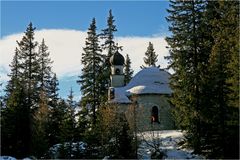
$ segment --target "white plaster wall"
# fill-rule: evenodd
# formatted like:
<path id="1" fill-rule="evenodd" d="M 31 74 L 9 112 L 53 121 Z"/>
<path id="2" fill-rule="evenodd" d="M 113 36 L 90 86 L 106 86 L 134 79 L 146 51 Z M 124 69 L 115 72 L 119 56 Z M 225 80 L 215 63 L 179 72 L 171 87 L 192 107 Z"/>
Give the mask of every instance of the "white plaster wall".
<path id="1" fill-rule="evenodd" d="M 114 87 L 123 87 L 124 85 L 124 75 L 111 75 L 110 80 L 111 78 L 111 86 Z"/>
<path id="2" fill-rule="evenodd" d="M 129 122 L 131 127 L 134 127 L 136 121 L 136 126 L 138 131 L 157 130 L 166 130 L 175 129 L 174 120 L 172 114 L 172 108 L 169 103 L 168 101 L 168 97 L 165 95 L 138 95 L 131 98 L 138 102 L 135 104 L 123 104 L 119 105 L 119 111 L 121 112 L 125 112 L 127 118 Z M 151 124 L 151 113 L 153 105 L 158 107 L 160 124 L 156 123 Z"/>

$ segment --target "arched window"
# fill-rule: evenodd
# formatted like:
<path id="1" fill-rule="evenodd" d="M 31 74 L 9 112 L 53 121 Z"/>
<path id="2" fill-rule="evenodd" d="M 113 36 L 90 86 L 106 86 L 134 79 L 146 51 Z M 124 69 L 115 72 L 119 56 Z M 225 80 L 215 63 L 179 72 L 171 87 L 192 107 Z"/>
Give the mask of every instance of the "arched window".
<path id="1" fill-rule="evenodd" d="M 115 89 L 111 87 L 109 90 L 109 96 L 110 100 L 115 98 Z"/>
<path id="2" fill-rule="evenodd" d="M 120 69 L 118 67 L 115 71 L 115 74 L 118 75 L 120 74 Z"/>
<path id="3" fill-rule="evenodd" d="M 151 119 L 151 123 L 155 122 L 160 123 L 159 121 L 158 114 L 158 110 L 157 106 L 153 106 L 155 107 L 152 107 Z"/>

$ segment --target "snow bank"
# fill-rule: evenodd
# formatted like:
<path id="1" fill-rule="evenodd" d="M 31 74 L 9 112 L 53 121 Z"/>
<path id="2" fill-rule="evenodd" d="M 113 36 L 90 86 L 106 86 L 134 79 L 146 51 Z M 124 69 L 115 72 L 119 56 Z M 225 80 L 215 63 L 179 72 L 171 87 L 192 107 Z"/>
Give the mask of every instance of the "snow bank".
<path id="1" fill-rule="evenodd" d="M 87 144 L 83 142 L 80 141 L 80 142 L 75 143 L 77 142 L 69 143 L 71 142 L 66 142 L 62 144 L 56 144 L 52 146 L 49 150 L 49 156 L 54 159 L 58 158 L 60 153 L 60 150 L 69 150 L 69 148 L 70 148 L 72 152 L 76 152 L 83 153 L 85 150 L 87 146 Z"/>
<path id="2" fill-rule="evenodd" d="M 165 130 L 161 131 L 151 131 L 140 133 L 139 132 L 138 137 L 143 140 L 142 141 L 138 150 L 138 154 L 140 159 L 151 159 L 151 154 L 157 149 L 152 147 L 157 145 L 155 144 L 159 143 L 159 150 L 160 150 L 165 154 L 164 159 L 202 159 L 205 157 L 198 155 L 196 155 L 192 153 L 193 151 L 189 149 L 182 149 L 182 148 L 178 146 L 178 143 L 184 140 L 184 133 L 178 130 Z"/>
<path id="3" fill-rule="evenodd" d="M 0 160 L 16 160 L 16 158 L 9 156 L 0 156 Z"/>

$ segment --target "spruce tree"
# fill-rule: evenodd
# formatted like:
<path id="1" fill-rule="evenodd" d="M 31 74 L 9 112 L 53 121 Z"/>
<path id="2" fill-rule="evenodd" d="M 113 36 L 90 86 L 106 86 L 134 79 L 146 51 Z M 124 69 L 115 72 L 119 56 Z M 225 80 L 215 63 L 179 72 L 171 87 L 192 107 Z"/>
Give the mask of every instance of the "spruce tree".
<path id="1" fill-rule="evenodd" d="M 154 49 L 153 45 L 150 41 L 149 44 L 147 48 L 147 51 L 145 53 L 144 62 L 146 66 L 143 65 L 141 68 L 144 68 L 148 66 L 154 66 L 155 68 L 156 64 L 156 63 L 158 59 L 157 60 L 158 54 L 157 56 L 154 50 Z"/>
<path id="2" fill-rule="evenodd" d="M 21 66 L 19 58 L 20 51 L 16 48 L 12 63 L 10 64 L 11 72 L 9 75 L 10 79 L 7 84 L 5 92 L 6 92 L 4 99 L 6 105 L 5 108 L 1 108 L 1 127 L 2 135 L 1 133 L 2 145 L 2 154 L 11 155 L 20 158 L 24 157 L 29 154 L 29 148 L 30 142 L 29 137 L 30 133 L 29 118 L 30 115 L 29 108 L 27 108 L 26 98 L 26 92 L 24 89 L 24 84 L 21 83 L 22 77 L 21 70 Z"/>
<path id="3" fill-rule="evenodd" d="M 212 140 L 212 144 L 208 144 L 211 146 L 212 153 L 210 153 L 210 157 L 215 158 L 239 158 L 238 152 L 239 148 L 239 137 L 238 124 L 239 104 L 239 79 L 236 77 L 239 77 L 239 66 L 238 68 L 239 55 L 239 2 L 236 1 L 232 2 L 227 2 L 224 1 L 220 2 L 215 2 L 213 10 L 219 14 L 212 19 L 211 18 L 212 30 L 212 36 L 214 40 L 214 44 L 211 51 L 210 62 L 210 71 L 211 75 L 209 83 L 211 84 L 211 95 L 214 95 L 211 100 L 210 107 L 214 109 L 214 114 L 211 118 L 214 126 L 210 129 L 214 129 Z"/>
<path id="4" fill-rule="evenodd" d="M 69 131 L 70 132 L 69 135 L 70 136 L 72 141 L 75 140 L 76 136 L 75 138 L 76 121 L 75 118 L 76 114 L 75 116 L 76 102 L 74 100 L 74 94 L 72 88 L 73 87 L 71 87 L 67 100 L 67 114 L 68 124 L 70 125 L 69 128 L 70 128 Z"/>
<path id="5" fill-rule="evenodd" d="M 124 81 L 125 79 L 125 84 L 129 83 L 132 78 L 133 72 L 132 68 L 131 67 L 131 61 L 128 54 L 126 56 L 125 66 L 124 69 L 125 77 Z"/>
<path id="6" fill-rule="evenodd" d="M 76 104 L 74 100 L 73 99 L 74 97 L 73 92 L 71 87 L 67 100 L 66 105 L 66 110 L 65 121 L 67 125 L 64 127 L 70 128 L 65 131 L 69 132 L 67 137 L 71 137 L 68 139 L 72 141 L 74 138 L 74 131 L 76 126 L 75 117 L 75 110 Z"/>
<path id="7" fill-rule="evenodd" d="M 0 83 L 0 109 L 3 108 L 4 104 L 3 102 L 2 89 L 2 83 Z M 1 75 L 0 77 L 1 79 Z"/>
<path id="8" fill-rule="evenodd" d="M 126 158 L 130 159 L 132 158 L 136 158 L 133 146 L 133 134 L 132 130 L 130 130 L 129 124 L 126 117 L 124 113 L 119 113 L 116 105 L 106 105 L 101 107 L 99 112 L 97 124 L 98 124 L 99 133 L 98 133 L 100 145 L 101 145 L 101 152 L 103 155 L 110 155 L 110 158 L 119 158 L 117 159 Z"/>
<path id="9" fill-rule="evenodd" d="M 50 120 L 49 114 L 51 109 L 49 103 L 50 105 L 51 98 L 50 100 L 51 90 L 52 86 L 50 86 L 51 84 L 52 73 L 51 68 L 52 61 L 49 57 L 48 47 L 45 43 L 44 38 L 38 47 L 38 55 L 37 55 L 39 65 L 38 86 L 38 91 L 34 91 L 38 93 L 39 99 L 38 103 L 38 107 L 34 113 L 33 114 L 33 139 L 32 146 L 34 154 L 36 157 L 41 158 L 50 146 L 49 143 L 50 139 L 48 139 L 48 135 L 49 136 L 51 132 L 48 128 L 48 124 Z"/>
<path id="10" fill-rule="evenodd" d="M 73 91 L 71 86 L 70 90 L 67 100 L 68 106 L 71 108 L 75 109 L 76 107 L 76 102 L 74 100 L 74 96 Z"/>
<path id="11" fill-rule="evenodd" d="M 63 119 L 60 126 L 60 137 L 61 143 L 65 144 L 64 151 L 65 152 L 66 152 L 63 158 L 71 158 L 73 155 L 72 151 L 73 153 L 72 145 L 75 140 L 75 133 L 76 125 L 74 112 L 73 99 L 73 94 L 72 90 L 71 90 L 67 100 L 67 102 L 62 103 L 62 107 L 66 108 L 64 110 L 64 114 Z"/>
<path id="12" fill-rule="evenodd" d="M 51 109 L 56 108 L 57 106 L 57 105 L 59 98 L 59 97 L 58 93 L 59 89 L 58 87 L 59 83 L 55 72 L 51 77 L 49 84 L 49 105 Z"/>
<path id="13" fill-rule="evenodd" d="M 39 158 L 43 158 L 44 154 L 47 153 L 47 152 L 50 147 L 48 139 L 47 126 L 50 120 L 49 117 L 49 110 L 47 98 L 48 100 L 48 98 L 45 91 L 43 89 L 40 93 L 40 97 L 39 106 L 36 112 L 34 113 L 33 118 L 33 137 L 32 144 L 33 150 L 32 154 L 36 157 Z"/>
<path id="14" fill-rule="evenodd" d="M 38 59 L 40 66 L 39 70 L 40 90 L 46 90 L 46 92 L 49 92 L 50 84 L 49 84 L 52 74 L 51 67 L 52 63 L 53 63 L 49 57 L 50 54 L 48 50 L 48 46 L 45 44 L 45 40 L 43 38 L 42 41 L 39 46 L 38 49 Z"/>
<path id="15" fill-rule="evenodd" d="M 109 10 L 109 16 L 107 20 L 107 28 L 103 29 L 102 28 L 102 33 L 99 34 L 100 38 L 103 39 L 104 43 L 101 45 L 103 52 L 106 51 L 107 55 L 104 55 L 104 62 L 102 66 L 102 73 L 101 78 L 102 82 L 102 93 L 101 93 L 103 96 L 102 101 L 105 101 L 107 98 L 107 92 L 110 85 L 110 82 L 111 66 L 109 61 L 111 56 L 121 47 L 118 47 L 114 40 L 114 34 L 117 30 L 116 25 L 113 23 L 115 22 L 114 17 L 112 14 L 112 10 Z"/>
<path id="16" fill-rule="evenodd" d="M 17 41 L 18 47 L 15 51 L 15 54 L 11 68 L 10 80 L 7 86 L 6 93 L 6 107 L 10 110 L 14 110 L 14 112 L 11 112 L 15 119 L 16 120 L 14 124 L 12 124 L 12 129 L 14 129 L 16 134 L 15 137 L 10 145 L 15 145 L 20 148 L 12 152 L 19 158 L 30 155 L 32 152 L 32 147 L 33 123 L 33 114 L 38 105 L 39 97 L 38 92 L 38 79 L 39 71 L 38 73 L 39 65 L 37 59 L 37 54 L 35 50 L 37 43 L 34 39 L 34 32 L 35 28 L 33 26 L 31 22 L 27 28 L 25 33 L 21 41 Z"/>
<path id="17" fill-rule="evenodd" d="M 64 107 L 61 106 L 63 106 L 62 101 L 59 97 L 58 92 L 59 88 L 58 87 L 59 83 L 56 74 L 53 74 L 53 75 L 50 81 L 50 92 L 48 106 L 49 104 L 49 110 L 48 119 L 50 119 L 50 120 L 47 125 L 48 140 L 50 145 L 51 146 L 60 142 L 60 135 L 59 137 L 60 130 L 60 126 L 63 119 L 64 114 Z"/>
<path id="18" fill-rule="evenodd" d="M 206 69 L 208 63 L 209 52 L 206 52 L 206 47 L 202 44 L 204 44 L 204 31 L 202 28 L 204 24 L 203 17 L 203 13 L 205 9 L 205 1 L 170 1 L 170 9 L 167 9 L 170 15 L 166 18 L 170 24 L 169 30 L 174 34 L 166 38 L 169 46 L 170 55 L 168 58 L 170 61 L 170 67 L 175 71 L 171 78 L 170 83 L 171 87 L 173 90 L 173 97 L 171 98 L 171 102 L 175 107 L 175 115 L 177 122 L 181 128 L 187 130 L 186 137 L 188 141 L 188 144 L 194 148 L 195 153 L 202 153 L 201 142 L 202 142 L 201 117 L 202 117 L 201 112 L 204 108 L 203 101 L 207 97 L 201 93 L 205 87 L 203 83 Z"/>
<path id="19" fill-rule="evenodd" d="M 103 50 L 107 50 L 107 58 L 109 59 L 113 54 L 114 53 L 116 52 L 117 48 L 117 46 L 114 41 L 114 32 L 116 32 L 117 31 L 116 26 L 114 23 L 115 22 L 114 17 L 112 14 L 112 10 L 109 10 L 109 16 L 107 20 L 107 28 L 102 30 L 103 33 L 100 34 L 100 38 L 105 40 L 104 44 L 102 44 L 102 48 Z"/>
<path id="20" fill-rule="evenodd" d="M 10 65 L 9 64 L 11 70 L 10 74 L 7 75 L 11 78 L 10 79 L 7 84 L 5 91 L 6 92 L 5 97 L 5 99 L 9 98 L 9 97 L 14 90 L 16 89 L 17 85 L 17 83 L 20 83 L 21 69 L 21 65 L 19 61 L 20 61 L 19 59 L 20 53 L 18 52 L 20 52 L 18 48 L 15 48 L 15 53 L 13 59 L 13 60 Z"/>
<path id="21" fill-rule="evenodd" d="M 22 72 L 23 76 L 22 79 L 22 83 L 25 84 L 25 87 L 27 95 L 27 101 L 29 109 L 35 109 L 36 107 L 36 103 L 38 102 L 39 98 L 38 93 L 39 95 L 38 89 L 39 79 L 38 74 L 39 76 L 39 69 L 40 67 L 38 61 L 38 56 L 36 51 L 35 50 L 37 46 L 38 43 L 34 40 L 34 32 L 36 28 L 30 23 L 27 28 L 25 34 L 22 39 L 21 41 L 17 41 L 19 49 L 21 54 L 20 58 L 23 70 Z"/>
<path id="22" fill-rule="evenodd" d="M 47 132 L 47 123 L 50 117 L 49 114 L 49 108 L 56 106 L 57 100 L 55 99 L 54 105 L 50 102 L 55 98 L 52 92 L 55 88 L 53 81 L 57 78 L 52 77 L 51 66 L 51 62 L 44 39 L 39 47 L 39 52 L 35 51 L 38 43 L 34 39 L 34 35 L 35 27 L 30 23 L 27 28 L 25 33 L 21 41 L 17 41 L 18 46 L 15 50 L 15 54 L 11 66 L 10 80 L 7 85 L 4 99 L 6 106 L 3 116 L 2 121 L 4 125 L 0 127 L 6 131 L 3 135 L 5 138 L 4 144 L 6 144 L 6 152 L 11 152 L 11 155 L 16 155 L 17 158 L 22 158 L 31 155 L 35 155 L 40 158 L 44 152 L 48 149 L 48 137 L 51 132 Z M 8 141 L 10 137 L 12 140 Z"/>
<path id="23" fill-rule="evenodd" d="M 81 101 L 80 100 L 79 107 L 78 105 L 79 109 L 79 110 L 76 114 L 77 120 L 76 137 L 78 141 L 82 140 L 84 138 L 86 131 L 90 126 L 89 115 L 89 111 L 86 105 L 81 105 Z"/>
<path id="24" fill-rule="evenodd" d="M 7 98 L 6 104 L 6 108 L 1 108 L 1 146 L 2 144 L 1 153 L 3 155 L 10 155 L 19 158 L 23 158 L 29 155 L 29 144 L 30 146 L 29 137 L 30 133 L 29 128 L 29 120 L 28 116 L 29 112 L 25 98 L 26 100 L 26 95 L 24 90 L 22 86 L 21 87 L 19 83 L 15 83 L 15 88 L 10 94 Z"/>
<path id="25" fill-rule="evenodd" d="M 101 52 L 101 47 L 100 49 L 99 43 L 98 36 L 96 32 L 96 22 L 94 17 L 87 32 L 88 36 L 86 39 L 86 46 L 83 48 L 84 52 L 82 55 L 82 60 L 81 60 L 83 65 L 82 74 L 80 77 L 80 81 L 77 83 L 81 84 L 82 100 L 87 105 L 91 106 L 92 118 L 93 125 L 95 123 L 96 119 L 96 108 L 99 106 L 100 102 L 100 97 L 101 89 L 100 91 L 101 86 L 100 79 L 102 72 L 101 67 L 103 63 Z"/>

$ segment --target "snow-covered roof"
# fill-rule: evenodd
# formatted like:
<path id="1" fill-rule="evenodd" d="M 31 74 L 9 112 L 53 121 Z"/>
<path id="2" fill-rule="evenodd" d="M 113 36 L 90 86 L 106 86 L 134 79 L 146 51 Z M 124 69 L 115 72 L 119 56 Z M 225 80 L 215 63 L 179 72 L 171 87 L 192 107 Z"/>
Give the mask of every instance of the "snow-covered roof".
<path id="1" fill-rule="evenodd" d="M 173 93 L 169 86 L 169 79 L 171 75 L 166 71 L 164 69 L 160 69 L 156 67 L 147 67 L 149 68 L 145 68 L 138 72 L 126 86 L 122 87 L 115 88 L 115 98 L 110 102 L 121 103 L 131 103 L 131 102 L 128 98 L 128 96 L 136 94 L 136 95 L 145 94 L 169 94 Z"/>

